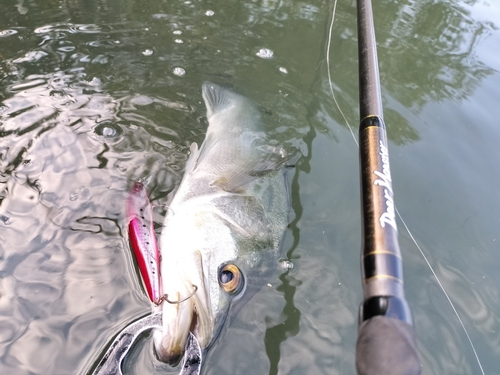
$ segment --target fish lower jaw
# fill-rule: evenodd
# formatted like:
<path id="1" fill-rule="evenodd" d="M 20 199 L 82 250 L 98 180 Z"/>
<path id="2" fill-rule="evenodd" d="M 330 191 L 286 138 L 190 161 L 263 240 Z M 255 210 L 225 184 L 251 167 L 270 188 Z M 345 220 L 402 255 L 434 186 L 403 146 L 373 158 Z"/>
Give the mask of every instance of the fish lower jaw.
<path id="1" fill-rule="evenodd" d="M 184 351 L 184 347 L 179 344 L 170 345 L 166 346 L 164 341 L 168 341 L 172 342 L 163 336 L 163 332 L 160 330 L 154 331 L 153 337 L 156 354 L 159 360 L 165 363 L 174 364 L 178 362 Z"/>
<path id="2" fill-rule="evenodd" d="M 168 335 L 164 335 L 162 330 L 156 330 L 153 334 L 154 345 L 157 356 L 160 361 L 170 364 L 176 364 L 180 359 L 184 353 L 187 339 L 190 332 L 193 334 L 203 349 L 206 345 L 207 338 L 200 333 L 201 329 L 199 326 L 199 319 L 197 314 L 193 311 L 191 324 L 188 330 L 174 337 Z"/>

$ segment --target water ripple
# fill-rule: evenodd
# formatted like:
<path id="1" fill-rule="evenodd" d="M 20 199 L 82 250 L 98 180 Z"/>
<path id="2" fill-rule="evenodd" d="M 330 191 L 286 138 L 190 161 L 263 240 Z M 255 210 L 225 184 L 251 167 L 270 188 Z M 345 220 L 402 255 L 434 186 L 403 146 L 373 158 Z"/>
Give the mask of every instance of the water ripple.
<path id="1" fill-rule="evenodd" d="M 103 30 L 102 28 L 94 24 L 74 24 L 61 23 L 57 24 L 48 25 L 36 28 L 34 31 L 35 34 L 44 34 L 65 31 L 72 33 L 94 34 L 102 32 Z"/>
<path id="2" fill-rule="evenodd" d="M 233 84 L 267 108 L 264 117 L 274 135 L 286 143 L 300 146 L 302 136 L 309 128 L 304 102 L 311 101 L 310 80 L 301 76 L 299 86 L 294 80 L 300 64 L 286 60 L 279 46 L 274 47 L 273 64 L 254 55 L 261 46 L 271 46 L 267 37 L 268 29 L 252 28 L 252 19 L 283 26 L 287 18 L 314 17 L 315 9 L 300 5 L 302 15 L 295 15 L 293 6 L 267 3 L 249 10 L 229 3 L 227 9 L 215 3 L 207 18 L 207 8 L 189 1 L 168 5 L 156 3 L 146 9 L 137 2 L 92 2 L 67 2 L 60 9 L 51 3 L 36 3 L 24 1 L 29 17 L 21 18 L 15 7 L 5 7 L 5 13 L 12 22 L 4 26 L 0 64 L 1 83 L 0 125 L 0 373 L 21 375 L 85 373 L 91 360 L 120 327 L 149 310 L 149 305 L 136 274 L 126 239 L 124 204 L 131 181 L 150 176 L 148 190 L 158 208 L 154 217 L 160 222 L 172 190 L 179 184 L 191 142 L 202 142 L 207 126 L 206 111 L 201 98 L 200 85 L 205 80 L 215 80 Z M 248 346 L 263 349 L 254 356 L 261 359 L 260 368 L 265 372 L 267 365 L 263 339 L 268 325 L 261 319 L 265 298 L 255 311 L 249 310 L 252 325 L 238 329 L 248 334 Z M 307 306 L 299 305 L 303 315 L 294 312 L 291 299 L 285 309 L 292 317 L 287 332 L 278 337 L 295 350 L 293 340 L 284 340 L 288 334 L 296 334 Z M 269 288 L 275 310 L 279 314 L 285 302 L 282 293 Z M 326 327 L 323 322 L 304 320 L 312 325 L 307 337 L 312 339 Z M 159 364 L 149 350 L 151 371 L 171 373 L 173 369 Z M 294 274 L 285 279 L 286 285 L 304 295 Z M 240 17 L 238 24 L 224 26 L 225 21 Z M 281 318 L 270 312 L 269 323 L 278 322 Z M 239 359 L 247 354 L 243 343 Z M 286 65 L 288 75 L 277 69 Z M 278 347 L 282 341 L 275 341 L 270 347 Z"/>

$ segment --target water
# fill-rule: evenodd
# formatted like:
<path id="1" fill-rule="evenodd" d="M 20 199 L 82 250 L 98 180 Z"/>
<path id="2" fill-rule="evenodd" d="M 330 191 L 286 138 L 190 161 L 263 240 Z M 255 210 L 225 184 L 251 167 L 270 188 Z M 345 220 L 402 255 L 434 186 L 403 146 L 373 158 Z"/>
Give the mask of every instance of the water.
<path id="1" fill-rule="evenodd" d="M 232 1 L 54 1 L 0 0 L 0 309 L 0 374 L 84 374 L 114 334 L 133 320 L 149 312 L 149 302 L 138 281 L 126 237 L 124 211 L 127 188 L 137 179 L 152 176 L 149 187 L 159 231 L 171 192 L 180 181 L 191 141 L 201 142 L 207 125 L 200 84 L 208 80 L 228 85 L 258 102 L 274 137 L 303 153 L 292 178 L 293 210 L 280 265 L 269 283 L 249 302 L 208 355 L 205 374 L 355 374 L 354 362 L 358 306 L 362 298 L 359 267 L 360 229 L 358 158 L 356 145 L 330 93 L 325 55 L 333 2 Z M 397 207 L 448 292 L 469 333 L 487 375 L 499 373 L 500 231 L 498 98 L 500 94 L 500 62 L 497 51 L 500 40 L 500 6 L 494 1 L 425 1 L 374 2 L 374 8 L 383 95 Z M 413 310 L 424 374 L 480 374 L 478 364 L 457 318 L 408 233 L 399 222 L 407 296 Z M 330 51 L 332 84 L 342 112 L 356 133 L 358 114 L 355 2 L 339 0 Z M 153 358 L 151 340 L 144 339 L 125 363 L 126 373 L 175 374 L 179 372 Z"/>

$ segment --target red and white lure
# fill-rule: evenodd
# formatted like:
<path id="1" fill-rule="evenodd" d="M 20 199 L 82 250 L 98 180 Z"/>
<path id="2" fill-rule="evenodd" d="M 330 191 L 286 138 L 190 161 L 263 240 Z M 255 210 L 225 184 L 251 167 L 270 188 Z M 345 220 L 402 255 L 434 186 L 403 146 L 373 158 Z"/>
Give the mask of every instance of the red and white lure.
<path id="1" fill-rule="evenodd" d="M 152 208 L 148 198 L 145 186 L 140 182 L 135 182 L 130 192 L 127 200 L 126 211 L 127 216 L 130 220 L 128 227 L 130 243 L 145 287 L 149 298 L 155 305 L 161 301 L 160 255 L 153 226 Z"/>
<path id="2" fill-rule="evenodd" d="M 161 295 L 160 255 L 153 226 L 152 208 L 144 184 L 140 182 L 135 182 L 127 197 L 126 212 L 127 217 L 130 221 L 128 227 L 130 243 L 141 274 L 142 279 L 149 298 L 157 306 L 165 300 Z M 92 375 L 123 375 L 121 366 L 130 349 L 143 332 L 162 329 L 162 312 L 153 309 L 153 313 L 142 318 L 125 327 L 116 337 L 93 371 Z M 184 357 L 181 369 L 180 375 L 199 375 L 202 361 L 202 350 L 195 336 L 190 331 L 186 343 Z"/>

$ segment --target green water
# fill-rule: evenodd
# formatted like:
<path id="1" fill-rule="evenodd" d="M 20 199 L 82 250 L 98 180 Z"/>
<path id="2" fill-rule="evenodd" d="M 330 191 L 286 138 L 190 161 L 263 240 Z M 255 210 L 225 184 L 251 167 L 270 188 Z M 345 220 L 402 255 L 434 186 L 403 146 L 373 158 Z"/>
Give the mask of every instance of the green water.
<path id="1" fill-rule="evenodd" d="M 181 178 L 191 141 L 202 142 L 207 124 L 200 86 L 205 80 L 225 84 L 257 102 L 276 137 L 288 148 L 298 148 L 303 154 L 292 177 L 293 209 L 282 257 L 296 266 L 290 272 L 281 267 L 265 287 L 246 305 L 207 356 L 204 374 L 355 374 L 354 363 L 358 307 L 362 298 L 359 259 L 361 240 L 357 149 L 341 110 L 356 135 L 358 118 L 358 94 L 355 1 L 339 0 L 331 36 L 330 59 L 331 81 L 340 109 L 332 101 L 325 57 L 334 2 L 266 0 L 244 1 L 0 0 L 0 374 L 84 374 L 118 331 L 151 309 L 138 280 L 126 239 L 124 209 L 128 186 L 137 179 L 151 175 L 150 191 L 159 232 L 169 195 Z M 374 8 L 385 115 L 388 128 L 396 204 L 401 215 L 441 281 L 469 333 L 486 374 L 500 374 L 500 196 L 498 104 L 500 96 L 500 7 L 495 0 L 374 1 Z M 407 297 L 413 311 L 424 374 L 481 374 L 480 370 L 461 324 L 403 223 L 399 222 Z M 124 366 L 126 374 L 176 374 L 180 372 L 154 359 L 151 340 L 146 337 L 133 351 Z"/>

